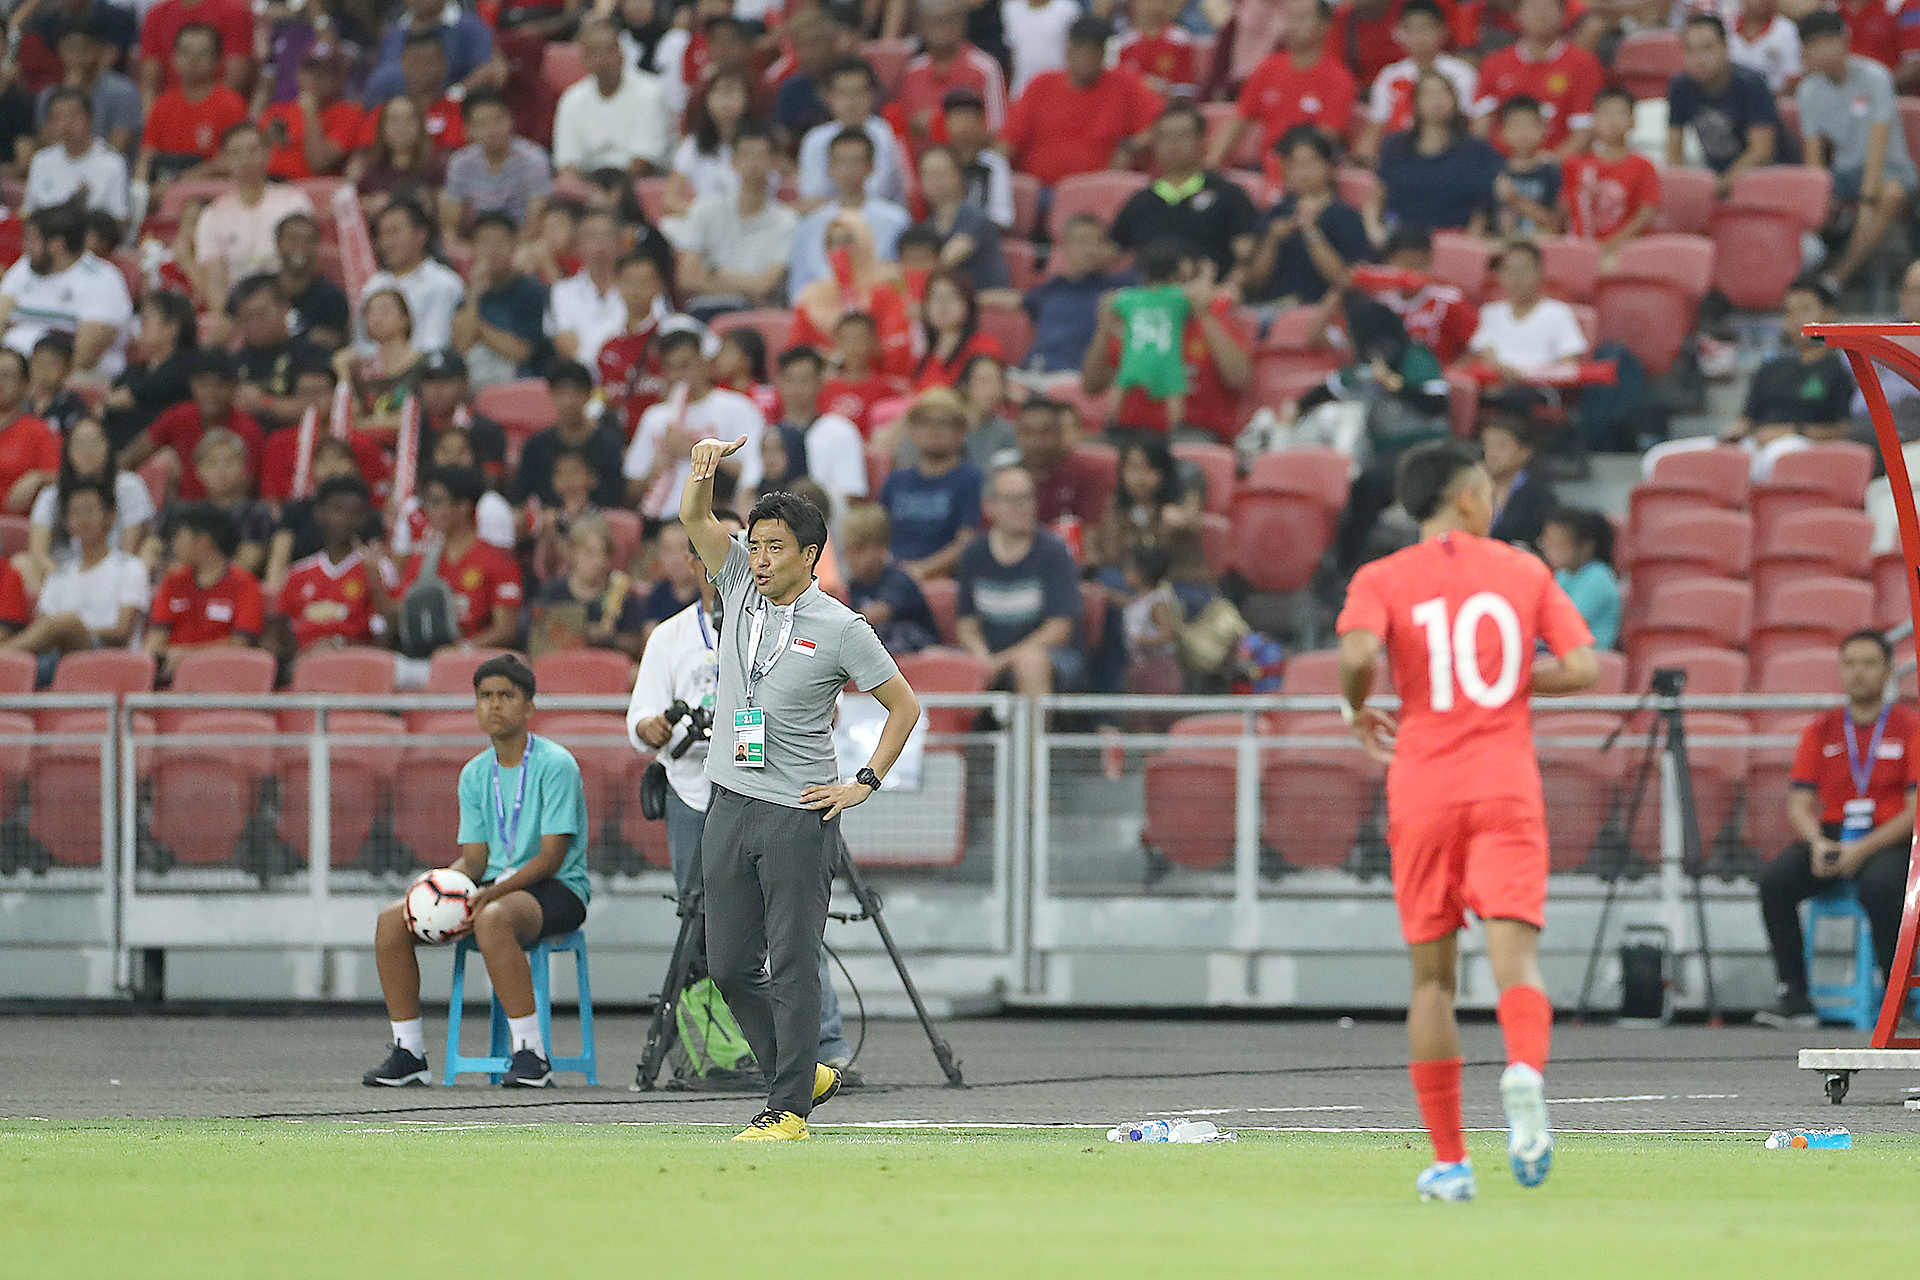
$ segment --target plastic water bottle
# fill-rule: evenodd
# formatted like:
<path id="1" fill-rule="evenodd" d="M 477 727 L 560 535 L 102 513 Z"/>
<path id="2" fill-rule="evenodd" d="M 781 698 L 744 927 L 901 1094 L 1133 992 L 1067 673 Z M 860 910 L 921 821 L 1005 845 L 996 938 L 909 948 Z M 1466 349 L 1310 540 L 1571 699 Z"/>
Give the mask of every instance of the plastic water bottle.
<path id="1" fill-rule="evenodd" d="M 1768 1150 L 1791 1149 L 1851 1149 L 1852 1139 L 1850 1132 L 1844 1128 L 1831 1128 L 1782 1130 L 1771 1133 L 1765 1143 Z"/>
<path id="2" fill-rule="evenodd" d="M 1222 1132 L 1213 1122 L 1202 1120 L 1189 1120 L 1174 1126 L 1169 1137 L 1169 1142 L 1193 1144 L 1227 1141 L 1237 1141 L 1237 1135 L 1232 1132 Z"/>
<path id="3" fill-rule="evenodd" d="M 1173 1126 L 1172 1122 L 1164 1120 L 1148 1120 L 1124 1124 L 1108 1132 L 1108 1141 L 1125 1142 L 1170 1142 Z"/>

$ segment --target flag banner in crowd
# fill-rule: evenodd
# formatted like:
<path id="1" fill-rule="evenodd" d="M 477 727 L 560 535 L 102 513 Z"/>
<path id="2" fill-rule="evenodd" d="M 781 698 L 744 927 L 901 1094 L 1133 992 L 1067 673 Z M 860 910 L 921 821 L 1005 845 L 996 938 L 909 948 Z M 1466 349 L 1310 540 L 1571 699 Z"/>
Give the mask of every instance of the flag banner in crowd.
<path id="1" fill-rule="evenodd" d="M 293 497 L 302 498 L 310 496 L 312 476 L 312 463 L 318 432 L 318 412 L 316 407 L 309 406 L 303 414 L 299 424 L 296 445 L 296 459 L 292 490 Z"/>
<path id="2" fill-rule="evenodd" d="M 350 437 L 352 413 L 352 392 L 348 381 L 342 380 L 336 384 L 330 411 L 329 433 L 340 439 L 346 439 Z"/>
<path id="3" fill-rule="evenodd" d="M 400 424 L 396 445 L 395 468 L 392 495 L 393 510 L 403 512 L 413 493 L 418 465 L 419 440 L 421 428 L 421 410 L 417 396 L 409 396 L 402 407 Z"/>
<path id="4" fill-rule="evenodd" d="M 341 256 L 342 284 L 349 300 L 357 300 L 378 268 L 362 207 L 356 189 L 348 182 L 335 189 L 332 200 Z"/>

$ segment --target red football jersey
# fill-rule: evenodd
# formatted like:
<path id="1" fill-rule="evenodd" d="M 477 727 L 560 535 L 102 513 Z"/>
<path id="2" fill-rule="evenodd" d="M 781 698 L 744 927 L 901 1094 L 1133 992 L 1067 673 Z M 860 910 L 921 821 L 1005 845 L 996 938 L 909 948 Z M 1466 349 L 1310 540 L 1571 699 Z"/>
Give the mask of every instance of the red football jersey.
<path id="1" fill-rule="evenodd" d="M 657 336 L 657 327 L 650 322 L 643 330 L 624 332 L 609 339 L 600 347 L 596 363 L 599 384 L 609 406 L 619 414 L 626 435 L 631 438 L 644 412 L 663 398 L 667 391 L 653 339 Z"/>
<path id="2" fill-rule="evenodd" d="M 1338 634 L 1366 630 L 1382 639 L 1395 687 L 1403 698 L 1388 793 L 1418 805 L 1431 799 L 1518 796 L 1540 801 L 1540 784 L 1532 741 L 1529 702 L 1531 669 L 1537 642 L 1558 656 L 1594 642 L 1590 630 L 1543 560 L 1507 544 L 1457 532 L 1424 541 L 1362 567 L 1354 577 L 1337 624 Z"/>
<path id="3" fill-rule="evenodd" d="M 443 152 L 450 152 L 466 145 L 461 105 L 443 97 L 427 107 L 425 114 L 426 129 L 435 148 Z M 356 142 L 358 150 L 370 147 L 376 142 L 381 112 L 377 109 L 366 110 Z"/>
<path id="4" fill-rule="evenodd" d="M 1602 241 L 1618 232 L 1640 209 L 1658 206 L 1660 190 L 1658 171 L 1643 155 L 1631 153 L 1618 160 L 1606 160 L 1588 151 L 1565 159 L 1562 166 L 1562 193 L 1569 212 L 1569 232 L 1572 236 Z"/>
<path id="5" fill-rule="evenodd" d="M 876 404 L 903 396 L 908 393 L 908 384 L 904 378 L 883 374 L 876 374 L 856 383 L 841 377 L 828 378 L 823 384 L 817 407 L 821 414 L 836 414 L 854 422 L 866 439 L 873 431 L 872 410 Z"/>
<path id="6" fill-rule="evenodd" d="M 1902 53 L 1909 46 L 1902 38 L 1907 5 L 1900 7 L 1898 13 L 1883 0 L 1837 0 L 1837 8 L 1844 18 L 1849 36 L 1849 49 L 1851 53 L 1876 60 L 1890 69 L 1897 67 Z"/>
<path id="7" fill-rule="evenodd" d="M 1151 89 L 1165 96 L 1192 96 L 1196 90 L 1198 70 L 1193 36 L 1181 26 L 1173 25 L 1156 35 L 1149 36 L 1137 29 L 1127 32 L 1117 43 L 1116 62 L 1135 70 Z"/>
<path id="8" fill-rule="evenodd" d="M 193 454 L 208 428 L 195 401 L 186 400 L 172 406 L 161 413 L 147 429 L 146 434 L 156 447 L 172 447 L 182 468 L 178 495 L 185 501 L 196 501 L 205 497 L 205 490 L 193 465 Z M 247 448 L 249 474 L 257 479 L 264 455 L 263 434 L 256 420 L 238 409 L 233 409 L 223 426 L 239 435 Z"/>
<path id="9" fill-rule="evenodd" d="M 1358 92 L 1354 77 L 1340 60 L 1323 55 L 1309 68 L 1297 68 L 1291 54 L 1283 50 L 1266 58 L 1248 77 L 1238 97 L 1238 115 L 1261 125 L 1260 153 L 1267 158 L 1280 137 L 1297 124 L 1313 124 L 1337 143 L 1348 135 Z"/>
<path id="10" fill-rule="evenodd" d="M 1604 70 L 1592 54 L 1576 45 L 1564 42 L 1554 45 L 1545 57 L 1536 61 L 1525 56 L 1519 43 L 1489 54 L 1479 69 L 1480 111 L 1493 111 L 1514 96 L 1529 95 L 1541 103 L 1548 128 L 1544 144 L 1549 149 L 1560 146 L 1571 130 L 1589 128 L 1594 99 L 1604 82 Z"/>
<path id="11" fill-rule="evenodd" d="M 1463 357 L 1477 327 L 1478 309 L 1459 289 L 1447 284 L 1427 283 L 1411 294 L 1388 288 L 1372 295 L 1400 315 L 1411 337 L 1429 348 L 1442 365 L 1450 365 Z"/>
<path id="12" fill-rule="evenodd" d="M 251 573 L 237 565 L 230 565 L 226 574 L 209 588 L 200 587 L 191 568 L 182 564 L 164 576 L 156 592 L 150 616 L 151 625 L 169 628 L 169 642 L 176 645 L 197 645 L 221 641 L 237 633 L 258 637 L 264 629 L 264 599 L 259 583 Z"/>
<path id="13" fill-rule="evenodd" d="M 196 155 L 209 160 L 217 150 L 226 130 L 249 119 L 246 104 L 234 90 L 223 84 L 216 84 L 206 97 L 197 102 L 189 100 L 177 86 L 158 95 L 148 112 L 142 134 L 142 145 L 157 153 L 169 155 Z"/>
<path id="14" fill-rule="evenodd" d="M 517 609 L 523 597 L 519 565 L 509 553 L 476 538 L 469 550 L 457 560 L 441 559 L 436 572 L 449 585 L 458 599 L 458 623 L 462 636 L 470 638 L 490 625 L 496 606 L 510 606 Z M 421 556 L 415 555 L 410 558 L 397 590 L 402 594 L 413 584 L 421 569 Z"/>
<path id="15" fill-rule="evenodd" d="M 1875 803 L 1874 824 L 1888 821 L 1903 808 L 1907 795 L 1920 781 L 1920 765 L 1913 757 L 1914 736 L 1920 720 L 1911 708 L 1895 703 L 1886 709 L 1886 722 L 1875 744 L 1873 726 L 1856 725 L 1850 750 L 1845 726 L 1850 712 L 1843 706 L 1820 713 L 1805 729 L 1797 749 L 1790 776 L 1794 786 L 1812 790 L 1817 794 L 1820 822 L 1833 825 L 1844 823 L 1846 801 L 1870 797 Z M 1867 784 L 1864 796 L 1859 795 L 1853 778 L 1851 751 L 1866 765 Z"/>
<path id="16" fill-rule="evenodd" d="M 298 649 L 304 651 L 320 641 L 335 638 L 350 644 L 363 644 L 372 641 L 374 615 L 368 581 L 369 568 L 357 550 L 336 566 L 323 551 L 294 564 L 277 600 L 277 610 L 291 622 Z"/>
<path id="17" fill-rule="evenodd" d="M 314 176 L 305 153 L 305 116 L 297 102 L 285 102 L 269 107 L 259 120 L 271 148 L 268 171 L 271 177 L 292 181 Z M 353 151 L 364 124 L 366 111 L 358 102 L 342 99 L 321 110 L 319 118 L 323 132 L 334 145 L 348 152 Z"/>

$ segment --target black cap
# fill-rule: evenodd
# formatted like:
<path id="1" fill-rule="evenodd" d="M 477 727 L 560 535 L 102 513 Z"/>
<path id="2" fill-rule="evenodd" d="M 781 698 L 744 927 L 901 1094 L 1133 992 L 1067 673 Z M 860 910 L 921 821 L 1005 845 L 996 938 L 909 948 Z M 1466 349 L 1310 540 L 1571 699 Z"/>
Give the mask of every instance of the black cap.
<path id="1" fill-rule="evenodd" d="M 442 349 L 427 353 L 422 362 L 422 379 L 465 380 L 468 376 L 467 364 L 459 353 L 450 349 Z"/>
<path id="2" fill-rule="evenodd" d="M 216 376 L 236 383 L 239 379 L 239 367 L 233 356 L 226 351 L 212 348 L 200 348 L 194 354 L 189 364 L 188 373 L 189 378 L 204 375 Z"/>

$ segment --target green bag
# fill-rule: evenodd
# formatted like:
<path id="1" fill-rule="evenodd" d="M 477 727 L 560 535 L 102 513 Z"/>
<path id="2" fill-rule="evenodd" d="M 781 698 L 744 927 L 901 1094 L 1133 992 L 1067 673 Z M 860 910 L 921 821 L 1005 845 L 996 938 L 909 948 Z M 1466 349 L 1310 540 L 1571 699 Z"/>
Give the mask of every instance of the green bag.
<path id="1" fill-rule="evenodd" d="M 705 976 L 685 988 L 674 1010 L 679 1036 L 674 1052 L 675 1075 L 682 1079 L 696 1078 L 701 1080 L 740 1075 L 760 1076 L 760 1069 L 748 1043 L 712 978 Z"/>

